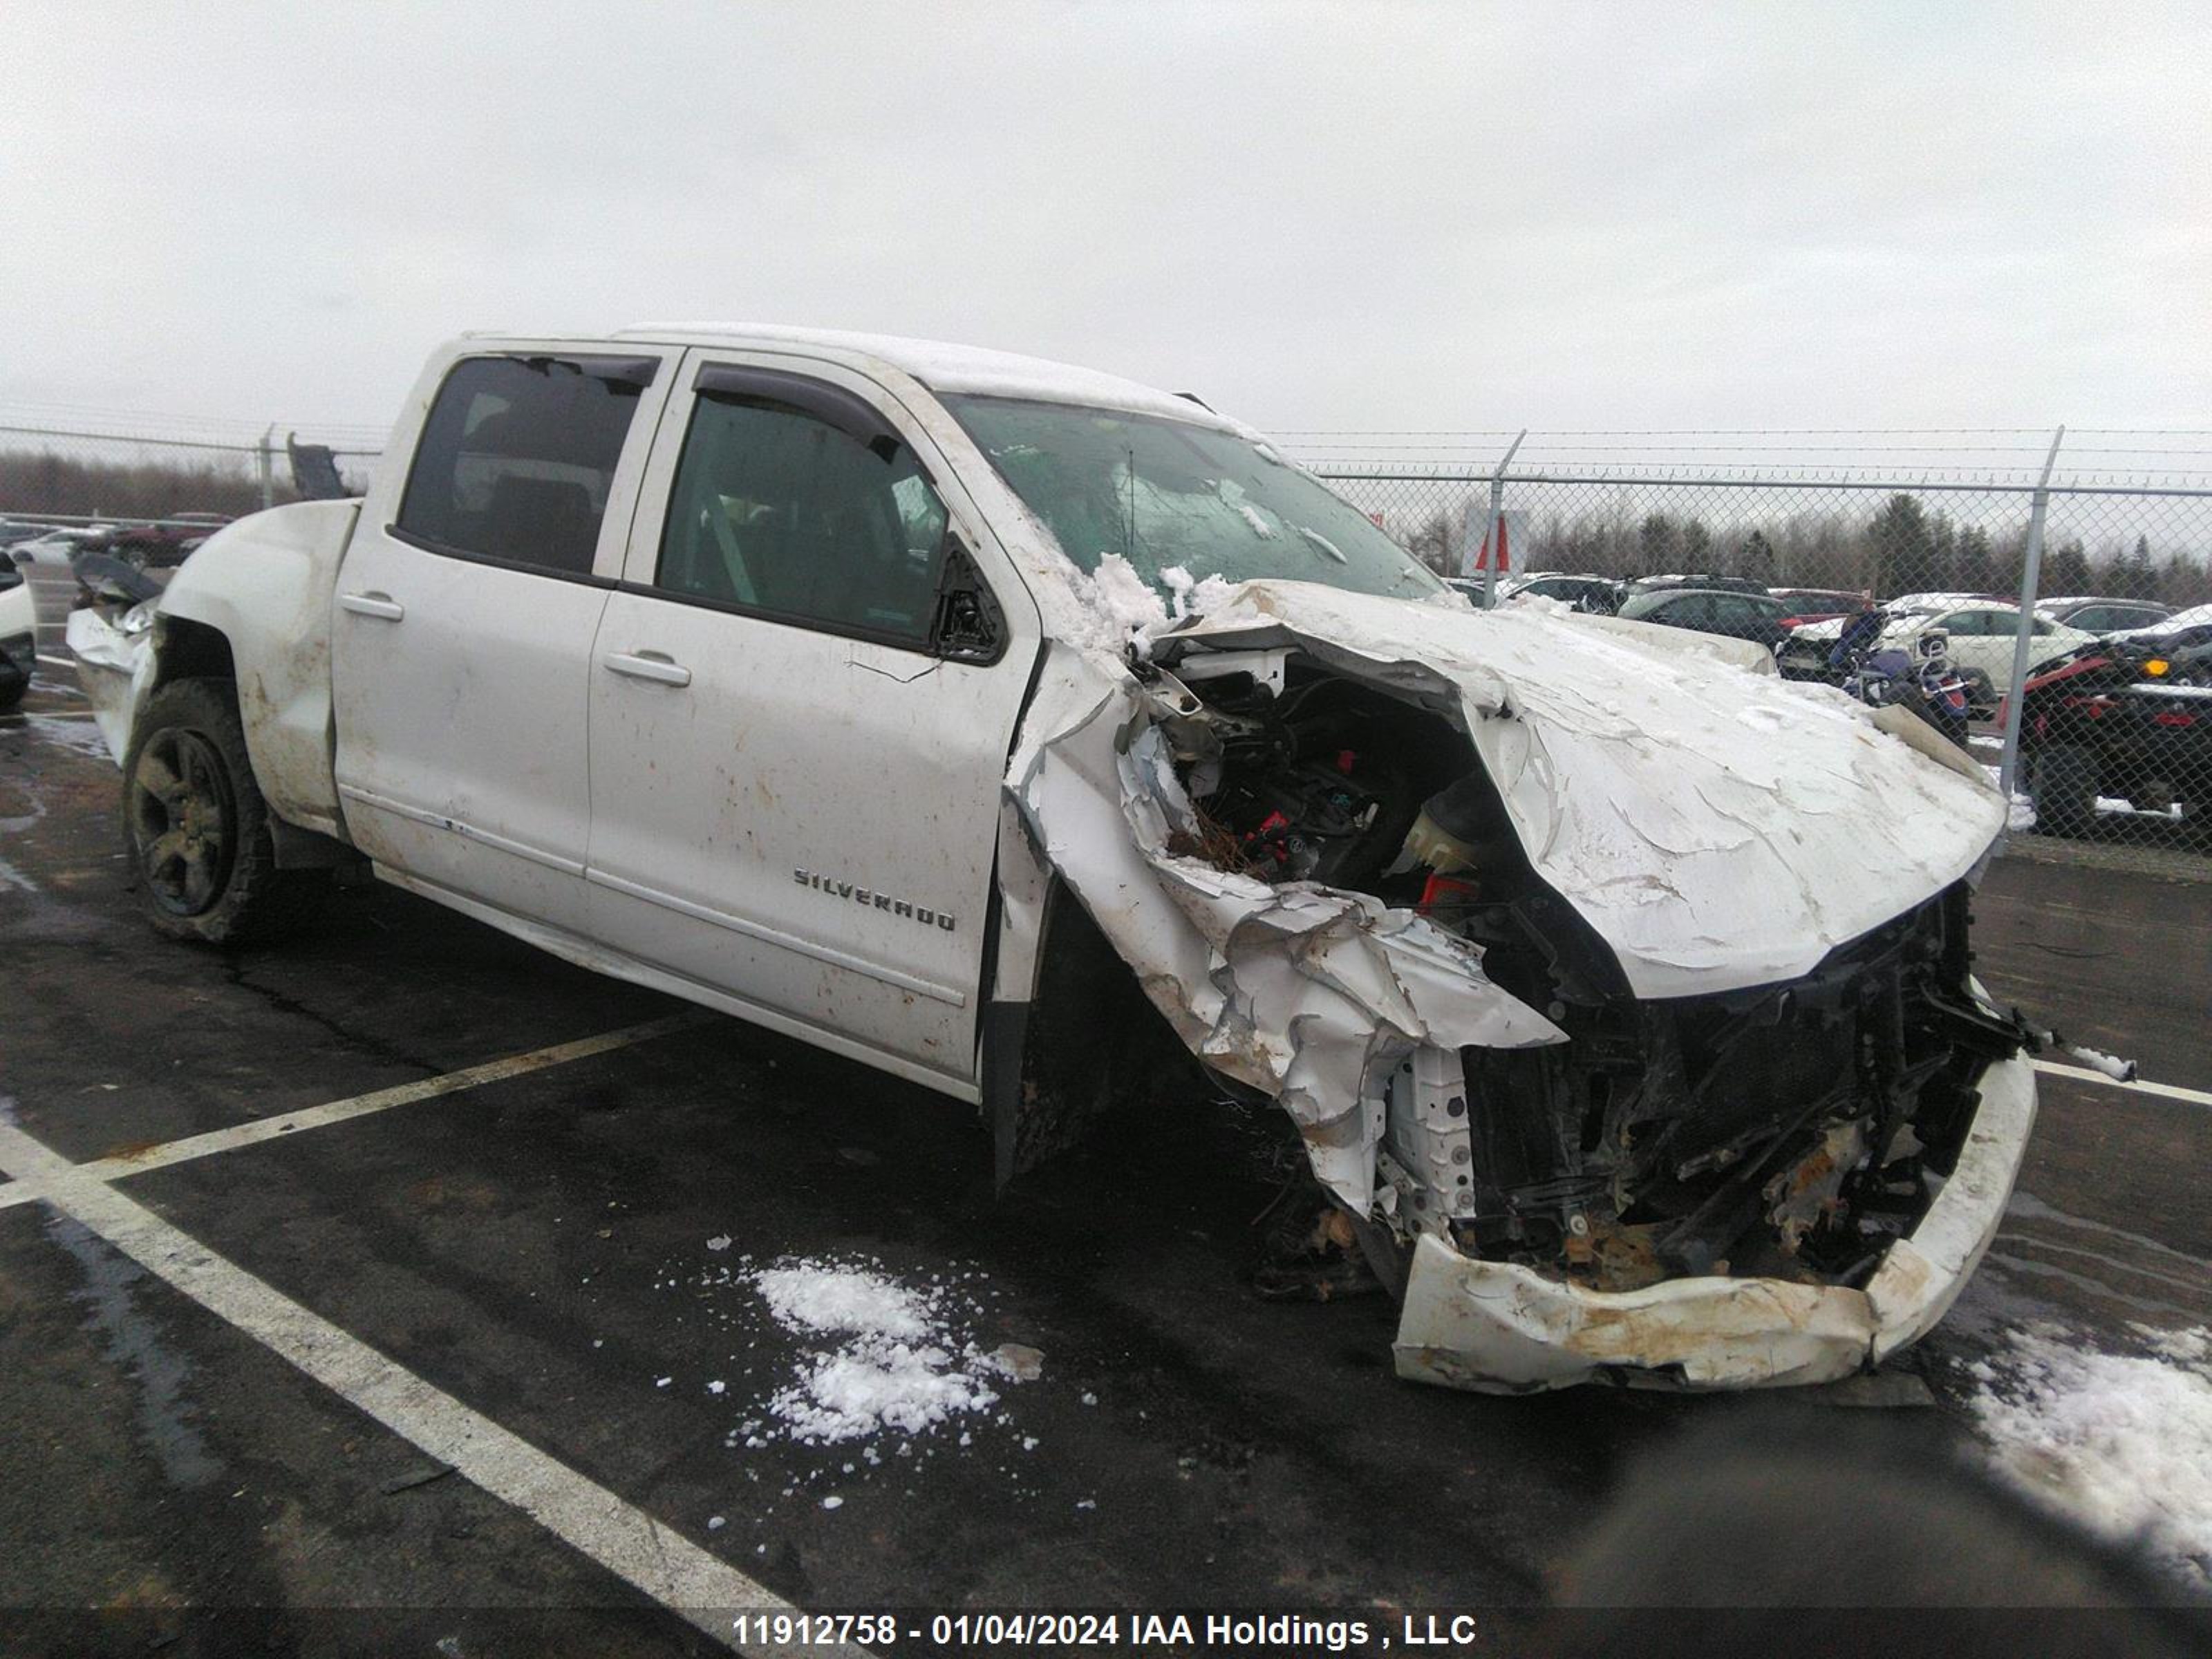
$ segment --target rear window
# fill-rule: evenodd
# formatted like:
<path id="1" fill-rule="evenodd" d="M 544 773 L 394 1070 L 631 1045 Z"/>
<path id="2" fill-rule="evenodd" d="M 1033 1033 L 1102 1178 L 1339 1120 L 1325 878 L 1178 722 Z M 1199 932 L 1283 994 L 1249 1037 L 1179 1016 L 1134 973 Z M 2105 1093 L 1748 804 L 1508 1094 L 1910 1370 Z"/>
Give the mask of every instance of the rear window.
<path id="1" fill-rule="evenodd" d="M 416 448 L 396 529 L 439 550 L 572 574 L 590 573 L 613 477 L 643 387 L 650 384 L 657 362 L 652 359 L 533 356 L 471 358 L 455 365 L 441 388 Z"/>

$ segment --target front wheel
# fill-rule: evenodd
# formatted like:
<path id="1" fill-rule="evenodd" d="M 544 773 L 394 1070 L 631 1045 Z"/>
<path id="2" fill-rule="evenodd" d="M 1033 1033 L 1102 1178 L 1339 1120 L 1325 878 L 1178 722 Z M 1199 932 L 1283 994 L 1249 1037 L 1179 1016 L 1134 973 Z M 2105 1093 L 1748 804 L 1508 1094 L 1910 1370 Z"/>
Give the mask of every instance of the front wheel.
<path id="1" fill-rule="evenodd" d="M 124 762 L 123 817 L 125 842 L 143 911 L 157 930 L 171 937 L 217 945 L 269 937 L 298 919 L 327 872 L 277 870 L 268 808 L 255 782 L 233 692 L 227 681 L 191 679 L 176 681 L 154 693 L 135 725 Z"/>

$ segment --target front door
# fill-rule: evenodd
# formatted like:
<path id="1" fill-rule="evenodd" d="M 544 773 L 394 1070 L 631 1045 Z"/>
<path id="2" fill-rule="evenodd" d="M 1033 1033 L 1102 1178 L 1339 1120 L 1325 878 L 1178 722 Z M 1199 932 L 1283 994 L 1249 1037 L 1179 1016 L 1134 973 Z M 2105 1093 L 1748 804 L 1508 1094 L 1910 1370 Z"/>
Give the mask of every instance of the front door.
<path id="1" fill-rule="evenodd" d="M 635 488 L 675 353 L 582 356 L 550 350 L 476 352 L 434 367 L 417 406 L 428 405 L 406 475 L 381 479 L 366 503 L 339 572 L 331 626 L 337 781 L 352 838 L 387 869 L 514 915 L 572 928 L 580 921 L 589 808 L 586 740 L 591 648 L 621 561 Z"/>
<path id="2" fill-rule="evenodd" d="M 695 353 L 684 361 L 645 482 L 624 580 L 601 619 L 591 677 L 592 827 L 587 862 L 598 933 L 611 945 L 719 992 L 764 1020 L 956 1093 L 972 1093 L 984 945 L 990 922 L 1000 787 L 1038 645 L 1035 611 L 942 455 L 892 395 L 853 371 L 776 354 Z M 992 615 L 992 644 L 948 644 L 943 618 L 952 588 L 974 593 L 969 616 Z"/>

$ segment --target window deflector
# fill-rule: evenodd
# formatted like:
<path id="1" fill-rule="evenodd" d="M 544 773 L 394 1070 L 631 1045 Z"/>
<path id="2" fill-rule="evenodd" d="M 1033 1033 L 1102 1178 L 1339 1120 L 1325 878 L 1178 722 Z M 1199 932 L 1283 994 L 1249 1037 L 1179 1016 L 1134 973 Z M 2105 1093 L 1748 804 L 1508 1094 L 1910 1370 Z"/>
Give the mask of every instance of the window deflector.
<path id="1" fill-rule="evenodd" d="M 780 406 L 799 411 L 845 434 L 889 462 L 904 441 L 885 417 L 864 398 L 841 387 L 802 374 L 750 366 L 710 363 L 700 367 L 693 382 L 698 396 Z"/>

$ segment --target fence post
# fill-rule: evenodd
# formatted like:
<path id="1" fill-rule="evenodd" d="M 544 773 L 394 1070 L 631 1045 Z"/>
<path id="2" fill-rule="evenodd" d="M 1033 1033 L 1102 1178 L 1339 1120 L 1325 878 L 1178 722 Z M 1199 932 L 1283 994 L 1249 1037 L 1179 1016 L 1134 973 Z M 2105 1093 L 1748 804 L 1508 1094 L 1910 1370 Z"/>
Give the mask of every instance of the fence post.
<path id="1" fill-rule="evenodd" d="M 1497 465 L 1491 478 L 1488 522 L 1484 540 L 1492 551 L 1486 561 L 1482 605 L 1486 610 L 1495 607 L 1498 567 L 1503 547 L 1502 517 L 1504 475 L 1527 434 L 1526 428 L 1519 432 Z"/>
<path id="2" fill-rule="evenodd" d="M 2057 428 L 2033 497 L 2019 603 L 2020 615 L 2014 647 L 2009 692 L 2006 698 L 1999 783 L 2008 804 L 2008 816 L 2017 788 L 2018 751 L 2025 683 L 2027 679 L 2045 536 L 2050 478 L 2066 428 Z"/>
<path id="3" fill-rule="evenodd" d="M 274 506 L 273 434 L 273 422 L 264 432 L 256 447 L 262 507 L 265 510 Z"/>

